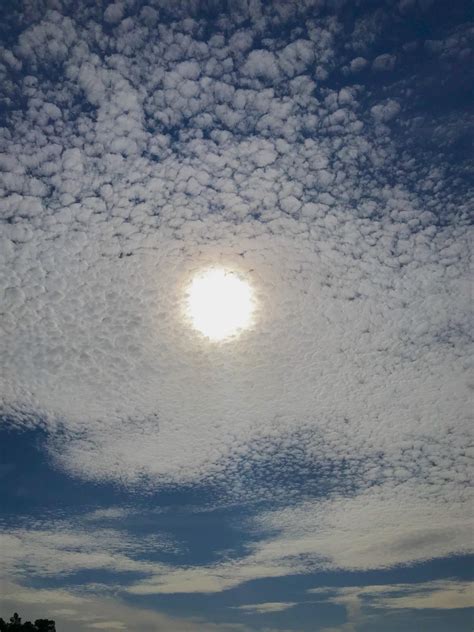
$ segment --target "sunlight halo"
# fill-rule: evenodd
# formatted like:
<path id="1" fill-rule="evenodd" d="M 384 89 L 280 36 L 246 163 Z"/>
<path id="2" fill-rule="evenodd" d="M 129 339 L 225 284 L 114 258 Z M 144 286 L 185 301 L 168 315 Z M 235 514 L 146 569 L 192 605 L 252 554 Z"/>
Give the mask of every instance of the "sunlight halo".
<path id="1" fill-rule="evenodd" d="M 193 327 L 206 337 L 213 341 L 220 341 L 234 337 L 251 326 L 254 309 L 253 291 L 249 284 L 234 272 L 220 268 L 210 268 L 195 276 L 188 289 L 187 304 L 187 311 Z"/>

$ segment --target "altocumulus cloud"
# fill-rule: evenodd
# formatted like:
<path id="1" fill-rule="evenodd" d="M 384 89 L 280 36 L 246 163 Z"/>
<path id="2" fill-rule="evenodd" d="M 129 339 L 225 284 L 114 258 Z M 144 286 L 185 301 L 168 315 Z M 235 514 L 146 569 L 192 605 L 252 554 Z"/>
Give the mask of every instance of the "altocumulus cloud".
<path id="1" fill-rule="evenodd" d="M 473 583 L 453 580 L 440 580 L 424 583 L 376 585 L 371 585 L 360 587 L 319 588 L 310 590 L 310 594 L 325 595 L 328 601 L 345 607 L 348 615 L 348 622 L 343 626 L 343 630 L 356 630 L 369 623 L 373 615 L 373 609 L 382 609 L 386 610 L 396 609 L 401 610 L 405 609 L 413 611 L 419 609 L 446 610 L 473 607 L 474 603 L 473 592 Z"/>
<path id="2" fill-rule="evenodd" d="M 64 2 L 30 3 L 11 23 L 17 34 L 0 52 L 4 126 L 0 131 L 0 177 L 2 197 L 2 410 L 13 426 L 30 429 L 39 424 L 47 433 L 49 451 L 57 466 L 83 479 L 149 487 L 203 483 L 226 489 L 228 497 L 265 496 L 272 491 L 254 474 L 272 461 L 276 480 L 289 481 L 312 462 L 332 486 L 329 497 L 305 499 L 257 516 L 247 527 L 272 534 L 237 561 L 200 568 L 168 569 L 137 565 L 148 577 L 130 587 L 130 593 L 219 591 L 249 579 L 326 568 L 368 569 L 465 552 L 470 548 L 469 519 L 469 296 L 468 259 L 470 234 L 466 178 L 454 177 L 445 154 L 412 145 L 406 139 L 418 129 L 416 77 L 390 80 L 410 48 L 370 56 L 371 34 L 382 28 L 375 18 L 360 19 L 349 36 L 340 19 L 320 2 L 235 2 L 225 11 L 195 2 L 118 2 L 101 9 L 98 4 Z M 259 299 L 255 325 L 235 342 L 213 346 L 195 334 L 181 316 L 186 287 L 193 274 L 210 265 L 227 265 L 249 278 Z M 117 553 L 112 561 L 100 556 L 100 537 L 126 547 L 112 532 L 100 532 L 96 551 L 85 534 L 63 527 L 52 535 L 40 529 L 8 534 L 15 546 L 31 537 L 42 569 L 52 546 L 76 551 L 68 563 L 80 569 L 83 547 L 96 558 L 96 567 L 125 570 L 134 564 Z M 445 72 L 464 55 L 469 32 L 462 28 L 427 50 Z M 451 142 L 465 121 L 440 128 L 432 123 L 433 138 Z M 356 82 L 364 72 L 388 83 L 379 91 Z"/>
<path id="3" fill-rule="evenodd" d="M 175 618 L 145 608 L 129 607 L 113 597 L 100 597 L 100 586 L 90 586 L 90 594 L 76 594 L 61 590 L 40 590 L 30 589 L 11 582 L 2 582 L 2 593 L 0 597 L 1 607 L 10 610 L 17 607 L 28 608 L 39 617 L 46 606 L 54 617 L 58 626 L 71 632 L 82 632 L 86 630 L 102 630 L 115 631 L 135 629 L 145 632 L 247 632 L 248 628 L 239 624 L 215 625 L 206 621 Z"/>

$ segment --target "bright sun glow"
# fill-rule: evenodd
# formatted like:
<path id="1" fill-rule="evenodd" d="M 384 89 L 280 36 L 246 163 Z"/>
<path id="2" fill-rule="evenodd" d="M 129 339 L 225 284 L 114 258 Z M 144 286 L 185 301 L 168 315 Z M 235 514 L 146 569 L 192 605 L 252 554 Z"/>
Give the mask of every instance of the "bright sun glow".
<path id="1" fill-rule="evenodd" d="M 188 312 L 194 327 L 205 336 L 214 341 L 223 340 L 240 332 L 250 326 L 254 307 L 251 287 L 234 273 L 221 269 L 210 269 L 194 278 L 189 288 L 188 303 Z"/>

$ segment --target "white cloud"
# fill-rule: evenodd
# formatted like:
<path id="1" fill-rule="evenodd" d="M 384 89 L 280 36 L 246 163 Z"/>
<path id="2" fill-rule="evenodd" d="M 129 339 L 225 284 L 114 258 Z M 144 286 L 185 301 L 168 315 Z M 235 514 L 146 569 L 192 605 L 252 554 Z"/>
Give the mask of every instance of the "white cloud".
<path id="1" fill-rule="evenodd" d="M 82 596 L 67 591 L 47 590 L 39 590 L 32 588 L 27 588 L 9 581 L 2 581 L 0 596 L 1 610 L 7 612 L 20 611 L 23 620 L 33 620 L 44 617 L 45 603 L 49 609 L 54 609 L 57 628 L 72 632 L 83 632 L 87 630 L 139 630 L 146 632 L 247 632 L 248 627 L 238 624 L 217 624 L 196 618 L 172 617 L 150 609 L 130 606 L 115 598 L 104 597 Z M 76 604 L 77 608 L 63 607 Z"/>
<path id="2" fill-rule="evenodd" d="M 0 532 L 0 540 L 2 552 L 2 571 L 14 577 L 23 577 L 26 568 L 28 574 L 40 577 L 53 576 L 71 576 L 81 571 L 100 569 L 118 573 L 135 572 L 149 574 L 168 567 L 147 561 L 142 555 L 158 551 L 172 551 L 176 548 L 167 536 L 158 534 L 138 538 L 113 524 L 105 528 L 98 528 L 94 521 L 101 518 L 87 513 L 82 519 L 78 517 L 70 521 L 57 519 L 53 525 L 49 523 L 31 523 L 26 527 L 9 528 L 4 526 Z"/>
<path id="3" fill-rule="evenodd" d="M 122 507 L 110 507 L 108 508 L 95 510 L 83 515 L 81 519 L 93 521 L 112 520 L 116 520 L 127 516 L 130 512 L 130 510 Z"/>
<path id="4" fill-rule="evenodd" d="M 211 564 L 183 565 L 150 561 L 160 549 L 168 553 L 177 548 L 164 537 L 136 535 L 123 529 L 113 528 L 114 520 L 120 520 L 121 516 L 107 511 L 85 514 L 81 520 L 57 522 L 53 528 L 38 524 L 26 528 L 4 529 L 1 537 L 3 571 L 14 577 L 32 577 L 63 576 L 74 585 L 77 572 L 88 570 L 106 570 L 117 574 L 117 586 L 106 588 L 127 594 L 145 596 L 157 594 L 200 593 L 218 593 L 255 579 L 274 578 L 323 570 L 366 570 L 378 568 L 389 568 L 469 552 L 471 548 L 472 516 L 466 510 L 466 505 L 472 507 L 472 496 L 467 488 L 461 494 L 453 488 L 451 501 L 442 500 L 431 484 L 423 486 L 407 483 L 392 487 L 386 485 L 370 489 L 348 499 L 337 493 L 333 498 L 309 501 L 280 509 L 256 514 L 244 525 L 249 535 L 258 534 L 257 541 L 248 543 L 245 554 Z M 107 517 L 111 522 L 108 528 L 97 529 L 94 522 Z M 443 595 L 437 595 L 438 604 L 444 600 Z M 132 571 L 142 578 L 127 576 Z M 101 592 L 95 587 L 91 587 L 94 594 Z"/>
<path id="5" fill-rule="evenodd" d="M 372 69 L 376 71 L 383 72 L 390 71 L 394 69 L 396 62 L 396 57 L 397 56 L 385 53 L 380 55 L 375 58 L 372 64 Z"/>
<path id="6" fill-rule="evenodd" d="M 373 623 L 375 619 L 389 616 L 391 610 L 447 610 L 474 607 L 474 582 L 447 579 L 420 583 L 373 585 L 342 587 L 321 587 L 308 590 L 310 594 L 321 595 L 320 601 L 344 606 L 347 610 L 348 620 L 340 629 L 350 631 L 359 629 L 370 621 Z"/>
<path id="7" fill-rule="evenodd" d="M 263 602 L 265 603 L 242 605 L 235 608 L 251 614 L 264 614 L 269 613 L 280 612 L 291 608 L 298 604 L 295 602 Z"/>
<path id="8" fill-rule="evenodd" d="M 412 485 L 408 483 L 394 487 L 386 486 L 368 490 L 351 498 L 337 498 L 321 501 L 310 501 L 297 506 L 260 515 L 258 519 L 261 526 L 278 531 L 278 536 L 262 544 L 256 553 L 260 560 L 275 559 L 280 551 L 284 551 L 286 556 L 305 557 L 317 567 L 333 569 L 367 570 L 371 568 L 389 568 L 400 564 L 465 553 L 470 550 L 469 533 L 471 529 L 472 517 L 465 507 L 470 494 L 466 492 L 442 507 L 438 494 L 430 494 L 430 486 Z"/>
<path id="9" fill-rule="evenodd" d="M 263 50 L 252 50 L 249 54 L 247 59 L 242 69 L 242 73 L 252 78 L 261 78 L 271 80 L 275 79 L 279 76 L 280 71 L 276 57 L 271 51 Z"/>
<path id="10" fill-rule="evenodd" d="M 447 609 L 470 608 L 474 607 L 474 583 L 451 580 L 439 580 L 417 585 L 391 585 L 389 592 L 400 593 L 394 596 L 393 594 L 383 595 L 378 599 L 378 604 L 382 607 L 400 609 L 400 608 L 413 609 L 435 609 L 442 610 Z"/>
<path id="11" fill-rule="evenodd" d="M 429 484 L 423 487 L 406 484 L 395 487 L 386 486 L 368 490 L 349 499 L 338 495 L 331 499 L 311 501 L 283 509 L 258 514 L 249 525 L 258 534 L 265 533 L 266 537 L 249 547 L 248 554 L 236 560 L 217 563 L 211 566 L 159 569 L 156 573 L 151 569 L 148 577 L 127 587 L 127 591 L 133 594 L 148 595 L 162 593 L 209 593 L 220 592 L 254 579 L 276 577 L 322 570 L 366 571 L 370 569 L 386 569 L 416 562 L 423 562 L 455 554 L 460 555 L 471 552 L 472 512 L 466 511 L 466 505 L 472 505 L 468 489 L 458 498 L 453 497 L 450 503 L 431 492 Z"/>
<path id="12" fill-rule="evenodd" d="M 348 60 L 338 52 L 344 26 L 336 17 L 309 20 L 305 32 L 270 38 L 273 29 L 305 11 L 302 3 L 239 8 L 217 18 L 210 39 L 179 3 L 168 9 L 175 18 L 156 25 L 160 13 L 150 5 L 135 15 L 130 4 L 115 3 L 106 8 L 82 8 L 70 18 L 50 10 L 23 30 L 4 63 L 23 73 L 16 88 L 26 108 L 16 109 L 1 132 L 0 185 L 5 211 L 2 233 L 0 286 L 7 310 L 3 317 L 1 407 L 11 424 L 44 427 L 54 464 L 83 479 L 149 486 L 203 482 L 215 485 L 232 498 L 297 492 L 292 475 L 317 467 L 326 472 L 330 498 L 303 502 L 261 517 L 260 525 L 281 526 L 281 536 L 263 543 L 239 563 L 204 569 L 147 569 L 148 576 L 133 591 L 217 591 L 254 577 L 277 576 L 318 563 L 334 568 L 386 567 L 467 550 L 470 413 L 469 333 L 470 329 L 468 207 L 441 156 L 427 165 L 423 153 L 400 151 L 386 123 L 404 114 L 403 103 L 392 97 L 363 111 L 368 91 L 364 86 L 324 84 L 334 67 L 361 70 L 385 18 L 381 14 L 355 25 Z M 230 266 L 251 279 L 260 307 L 254 328 L 233 344 L 211 346 L 198 338 L 182 318 L 184 291 L 194 273 L 211 264 Z M 31 541 L 41 566 L 52 573 L 85 567 L 94 559 L 100 568 L 144 568 L 134 560 L 104 552 L 67 529 L 57 534 L 56 548 L 64 544 L 62 562 L 52 560 L 49 534 L 17 530 L 8 535 L 13 558 Z M 373 61 L 373 69 L 392 70 L 398 57 L 384 53 Z M 254 473 L 269 463 L 279 486 Z M 453 51 L 465 44 L 462 36 L 442 45 Z M 277 550 L 284 542 L 288 560 Z"/>
<path id="13" fill-rule="evenodd" d="M 116 2 L 109 5 L 106 9 L 104 13 L 104 20 L 109 23 L 114 24 L 120 22 L 123 17 L 124 11 L 124 7 L 125 9 L 124 3 L 120 2 Z"/>
<path id="14" fill-rule="evenodd" d="M 367 63 L 368 63 L 366 59 L 362 57 L 358 57 L 351 60 L 350 64 L 350 68 L 353 73 L 357 73 L 364 69 L 367 65 Z"/>
<path id="15" fill-rule="evenodd" d="M 390 99 L 386 103 L 382 104 L 377 104 L 371 108 L 371 113 L 374 119 L 379 122 L 387 122 L 391 120 L 397 116 L 400 112 L 401 108 L 398 102 L 394 100 Z"/>

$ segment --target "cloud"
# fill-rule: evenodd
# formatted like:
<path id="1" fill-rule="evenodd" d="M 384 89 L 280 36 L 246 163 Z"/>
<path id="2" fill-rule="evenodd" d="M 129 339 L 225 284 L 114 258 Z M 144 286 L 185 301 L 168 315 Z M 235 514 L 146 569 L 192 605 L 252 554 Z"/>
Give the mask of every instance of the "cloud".
<path id="1" fill-rule="evenodd" d="M 382 607 L 393 608 L 424 609 L 445 609 L 470 608 L 474 607 L 474 586 L 472 582 L 465 582 L 450 580 L 445 581 L 441 580 L 414 586 L 406 585 L 394 585 L 388 592 L 401 593 L 395 596 L 391 595 L 382 598 L 378 601 Z"/>
<path id="2" fill-rule="evenodd" d="M 120 22 L 123 17 L 125 8 L 124 3 L 119 2 L 110 4 L 107 8 L 104 13 L 104 20 L 112 24 Z"/>
<path id="3" fill-rule="evenodd" d="M 121 630 L 126 629 L 124 624 L 122 622 L 114 621 L 101 621 L 103 622 L 90 623 L 87 627 L 92 629 L 107 630 Z"/>
<path id="4" fill-rule="evenodd" d="M 387 569 L 449 556 L 466 554 L 471 551 L 472 514 L 466 513 L 469 494 L 464 497 L 440 507 L 440 500 L 430 494 L 430 484 L 425 487 L 408 485 L 392 488 L 385 486 L 378 489 L 371 489 L 351 498 L 337 496 L 333 499 L 315 500 L 277 510 L 259 513 L 253 517 L 250 526 L 260 541 L 249 546 L 248 554 L 232 561 L 219 562 L 211 566 L 160 569 L 142 580 L 131 584 L 126 590 L 132 594 L 201 593 L 212 593 L 224 591 L 251 580 L 267 577 L 274 578 L 323 570 L 366 571 L 372 569 Z"/>
<path id="5" fill-rule="evenodd" d="M 346 587 L 322 587 L 308 590 L 310 594 L 322 595 L 321 600 L 343 606 L 347 609 L 348 621 L 340 629 L 349 630 L 357 629 L 376 617 L 375 611 L 382 611 L 389 615 L 390 610 L 423 610 L 427 609 L 446 610 L 474 607 L 474 586 L 473 582 L 449 579 L 420 583 L 373 585 Z"/>
<path id="6" fill-rule="evenodd" d="M 471 432 L 469 251 L 470 237 L 467 185 L 443 156 L 403 141 L 413 128 L 405 95 L 422 95 L 416 81 L 406 76 L 403 91 L 390 84 L 390 72 L 407 51 L 374 56 L 374 43 L 389 23 L 384 9 L 356 21 L 348 38 L 341 15 L 320 16 L 313 3 L 237 3 L 226 14 L 204 17 L 188 3 L 152 2 L 136 11 L 129 3 L 114 3 L 105 8 L 80 4 L 74 11 L 50 10 L 24 17 L 9 50 L 0 54 L 6 110 L 1 135 L 0 174 L 3 216 L 1 246 L 3 325 L 1 414 L 13 428 L 43 429 L 51 463 L 79 479 L 156 490 L 171 485 L 205 485 L 217 490 L 222 502 L 286 499 L 284 505 L 255 517 L 252 529 L 272 532 L 239 560 L 198 568 L 149 565 L 122 551 L 127 538 L 111 529 L 98 529 L 93 538 L 85 525 L 12 529 L 5 535 L 8 564 L 24 566 L 30 557 L 46 575 L 94 567 L 145 574 L 127 589 L 130 593 L 217 592 L 258 577 L 276 577 L 317 568 L 383 569 L 469 550 L 471 460 L 466 445 Z M 183 314 L 185 291 L 193 275 L 212 264 L 231 267 L 251 281 L 260 308 L 253 328 L 232 344 L 210 345 L 192 331 Z M 436 58 L 460 61 L 468 38 L 464 31 L 426 47 Z M 360 72 L 368 59 L 387 83 L 382 93 L 355 78 L 332 80 L 340 67 Z M 124 515 L 114 508 L 88 516 L 89 523 Z M 305 28 L 288 28 L 297 17 Z"/>
<path id="7" fill-rule="evenodd" d="M 447 609 L 468 608 L 474 606 L 473 589 L 473 583 L 469 582 L 447 579 L 421 583 L 372 585 L 336 588 L 324 587 L 311 589 L 307 592 L 314 594 L 335 594 L 334 599 L 354 598 L 369 597 L 369 603 L 372 607 L 419 609 Z"/>
<path id="8" fill-rule="evenodd" d="M 1 536 L 3 572 L 20 580 L 26 577 L 44 578 L 61 577 L 71 585 L 95 594 L 103 591 L 132 596 L 149 596 L 159 594 L 216 594 L 257 579 L 282 578 L 292 575 L 324 571 L 387 569 L 448 556 L 468 553 L 471 549 L 472 517 L 464 507 L 473 505 L 468 487 L 456 499 L 454 487 L 449 504 L 433 491 L 433 484 L 417 485 L 410 482 L 393 487 L 386 485 L 366 490 L 350 498 L 337 494 L 333 497 L 296 503 L 277 509 L 254 512 L 240 528 L 248 540 L 243 553 L 218 556 L 216 561 L 208 564 L 173 560 L 169 554 L 186 549 L 187 542 L 172 542 L 166 534 L 147 535 L 121 523 L 122 514 L 111 510 L 86 514 L 80 519 L 56 521 L 52 526 L 40 523 L 22 527 L 4 527 Z M 80 572 L 98 570 L 114 574 L 113 585 L 84 587 Z M 150 521 L 146 511 L 141 517 L 135 510 L 134 514 L 139 520 Z M 107 520 L 107 527 L 97 528 L 97 520 Z M 168 562 L 157 561 L 156 556 L 160 550 Z"/>
<path id="9" fill-rule="evenodd" d="M 90 512 L 86 514 L 81 517 L 85 520 L 96 521 L 111 520 L 115 520 L 126 517 L 130 512 L 130 510 L 123 507 L 108 507 L 110 508 L 98 509 Z"/>
<path id="10" fill-rule="evenodd" d="M 395 487 L 385 486 L 368 490 L 351 498 L 337 497 L 320 501 L 309 501 L 298 506 L 262 513 L 257 518 L 259 526 L 266 530 L 274 530 L 278 535 L 260 546 L 257 555 L 260 560 L 284 556 L 305 557 L 317 567 L 331 569 L 367 570 L 371 568 L 385 568 L 467 552 L 471 549 L 469 534 L 472 517 L 464 508 L 469 494 L 440 507 L 440 499 L 430 493 L 430 486 L 405 484 Z M 403 497 L 403 506 L 398 502 Z"/>
<path id="11" fill-rule="evenodd" d="M 235 608 L 251 614 L 264 614 L 269 613 L 280 612 L 291 608 L 297 604 L 294 602 L 267 602 L 265 603 L 242 605 Z"/>
<path id="12" fill-rule="evenodd" d="M 385 72 L 393 70 L 395 66 L 396 62 L 396 56 L 385 53 L 376 57 L 372 63 L 372 69 L 379 72 Z"/>
<path id="13" fill-rule="evenodd" d="M 388 100 L 385 104 L 377 104 L 371 108 L 371 113 L 374 119 L 379 122 L 387 122 L 393 119 L 399 114 L 400 110 L 400 106 L 396 101 L 392 100 Z"/>
<path id="14" fill-rule="evenodd" d="M 366 59 L 362 57 L 358 57 L 351 60 L 350 65 L 350 69 L 353 73 L 357 73 L 364 69 L 367 65 L 367 63 L 368 63 Z"/>
<path id="15" fill-rule="evenodd" d="M 115 598 L 77 595 L 68 591 L 42 590 L 27 588 L 9 581 L 2 581 L 2 590 L 0 594 L 0 603 L 3 611 L 11 612 L 19 610 L 25 620 L 43 617 L 45 604 L 55 613 L 56 625 L 71 632 L 82 632 L 87 629 L 102 630 L 141 630 L 145 632 L 248 632 L 246 626 L 238 624 L 215 624 L 204 620 L 180 618 L 175 618 L 150 609 L 130 606 Z"/>
<path id="16" fill-rule="evenodd" d="M 110 512 L 103 511 L 91 519 L 90 514 L 70 520 L 57 518 L 54 522 L 29 520 L 28 526 L 14 526 L 2 525 L 0 540 L 2 551 L 2 572 L 13 577 L 23 577 L 25 573 L 39 577 L 72 576 L 82 571 L 99 569 L 116 573 L 148 573 L 157 572 L 161 565 L 149 561 L 143 556 L 160 551 L 176 551 L 176 546 L 166 534 L 154 533 L 150 535 L 142 534 L 138 537 L 114 521 Z M 101 528 L 94 524 L 97 520 L 108 520 L 109 527 Z M 115 519 L 122 516 L 114 512 Z"/>

